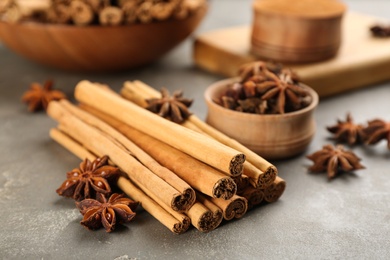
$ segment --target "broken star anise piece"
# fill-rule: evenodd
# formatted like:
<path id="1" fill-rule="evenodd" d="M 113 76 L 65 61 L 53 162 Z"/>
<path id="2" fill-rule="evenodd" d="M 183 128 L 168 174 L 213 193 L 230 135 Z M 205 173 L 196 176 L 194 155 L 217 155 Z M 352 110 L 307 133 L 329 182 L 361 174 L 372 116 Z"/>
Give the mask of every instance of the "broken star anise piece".
<path id="1" fill-rule="evenodd" d="M 332 126 L 327 127 L 328 131 L 334 134 L 334 137 L 337 141 L 342 142 L 346 142 L 350 145 L 356 144 L 362 142 L 364 138 L 363 126 L 359 124 L 355 124 L 351 115 L 348 113 L 345 121 L 339 120 L 337 120 L 337 124 Z"/>
<path id="2" fill-rule="evenodd" d="M 66 95 L 62 92 L 58 90 L 53 90 L 53 81 L 49 80 L 44 83 L 43 86 L 38 83 L 32 83 L 29 90 L 24 93 L 22 97 L 22 101 L 28 104 L 28 109 L 31 113 L 42 109 L 46 110 L 50 101 L 64 99 L 66 99 Z"/>
<path id="3" fill-rule="evenodd" d="M 372 34 L 374 37 L 383 38 L 390 37 L 390 26 L 379 25 L 375 25 L 371 27 L 370 26 L 370 30 Z"/>
<path id="4" fill-rule="evenodd" d="M 146 101 L 148 105 L 146 109 L 172 121 L 178 123 L 182 123 L 186 119 L 192 114 L 188 109 L 191 105 L 193 101 L 192 99 L 188 99 L 183 97 L 183 91 L 175 91 L 171 97 L 169 91 L 165 88 L 161 88 L 161 98 L 157 98 L 147 99 Z"/>
<path id="5" fill-rule="evenodd" d="M 332 145 L 325 145 L 322 150 L 317 151 L 312 154 L 306 157 L 315 163 L 309 169 L 310 171 L 315 172 L 322 172 L 327 171 L 328 179 L 331 179 L 335 177 L 337 173 L 342 172 L 350 172 L 354 170 L 364 169 L 365 167 L 360 164 L 360 158 L 356 156 L 353 152 L 345 150 L 342 145 L 338 145 L 335 147 Z"/>
<path id="6" fill-rule="evenodd" d="M 92 162 L 87 159 L 80 163 L 80 167 L 76 168 L 71 171 L 67 173 L 67 180 L 62 183 L 62 185 L 55 191 L 61 196 L 70 197 L 77 201 L 79 201 L 85 198 L 89 198 L 94 197 L 96 193 L 108 194 L 111 193 L 111 189 L 110 185 L 108 181 L 115 180 L 119 176 L 120 172 L 118 168 L 108 165 L 108 159 L 107 155 L 97 159 Z"/>
<path id="7" fill-rule="evenodd" d="M 80 223 L 88 229 L 93 230 L 98 229 L 103 226 L 107 232 L 113 231 L 118 223 L 120 224 L 129 222 L 135 217 L 136 213 L 134 212 L 139 203 L 127 198 L 122 194 L 113 193 L 108 199 L 101 193 L 97 193 L 96 199 L 85 199 L 79 202 L 76 202 L 76 205 L 80 212 L 83 216 L 83 219 Z"/>
<path id="8" fill-rule="evenodd" d="M 374 119 L 376 120 L 369 121 L 367 126 L 363 129 L 364 132 L 367 137 L 365 143 L 371 145 L 377 144 L 378 142 L 382 140 L 386 140 L 388 143 L 388 149 L 390 149 L 390 122 L 387 122 L 380 119 Z"/>

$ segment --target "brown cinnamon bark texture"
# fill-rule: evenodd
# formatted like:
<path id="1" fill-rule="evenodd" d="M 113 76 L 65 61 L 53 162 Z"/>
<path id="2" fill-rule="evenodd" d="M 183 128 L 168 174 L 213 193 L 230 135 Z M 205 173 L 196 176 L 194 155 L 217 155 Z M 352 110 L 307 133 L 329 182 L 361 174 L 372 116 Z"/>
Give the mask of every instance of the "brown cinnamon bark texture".
<path id="1" fill-rule="evenodd" d="M 93 10 L 90 5 L 82 1 L 78 0 L 70 2 L 70 13 L 73 23 L 77 25 L 87 25 L 92 23 L 94 18 L 94 14 Z"/>
<path id="2" fill-rule="evenodd" d="M 141 148 L 161 164 L 171 170 L 192 187 L 197 190 L 212 197 L 225 199 L 229 199 L 237 192 L 237 187 L 233 179 L 217 170 L 170 146 L 165 143 L 158 140 L 116 120 L 111 117 L 88 106 L 81 104 L 81 108 L 96 116 L 116 129 Z"/>
<path id="3" fill-rule="evenodd" d="M 47 112 L 50 116 L 60 122 L 59 129 L 67 134 L 79 142 L 95 154 L 99 156 L 108 155 L 114 164 L 115 164 L 128 174 L 130 179 L 135 179 L 151 190 L 156 196 L 160 196 L 164 203 L 173 209 L 179 211 L 184 211 L 189 208 L 190 204 L 186 202 L 187 198 L 175 189 L 144 166 L 127 151 L 117 145 L 108 137 L 96 128 L 90 126 L 68 112 L 57 102 L 50 102 Z"/>
<path id="4" fill-rule="evenodd" d="M 122 177 L 118 181 L 118 185 L 127 195 L 135 200 L 140 202 L 144 209 L 157 219 L 161 223 L 171 230 L 173 232 L 177 234 L 184 233 L 189 227 L 190 223 L 190 219 L 184 215 L 171 210 L 169 212 L 165 210 L 160 205 L 145 194 L 137 187 L 128 180 Z M 89 160 L 93 160 L 97 157 L 90 152 L 80 144 L 76 141 L 64 133 L 57 129 L 51 129 L 50 136 L 57 142 L 64 147 L 77 156 L 81 159 L 89 158 Z"/>
<path id="5" fill-rule="evenodd" d="M 244 153 L 248 158 L 244 165 L 243 173 L 252 179 L 251 183 L 256 187 L 263 189 L 272 184 L 277 175 L 277 168 L 263 158 L 236 141 L 237 140 L 232 139 L 199 119 L 196 115 L 192 114 L 182 125 L 193 130 L 207 135 L 224 144 Z M 121 95 L 125 98 L 137 104 L 142 107 L 146 107 L 147 105 L 146 99 L 155 98 L 161 98 L 161 93 L 151 87 L 140 81 L 133 81 L 135 82 L 126 81 L 121 91 Z"/>
<path id="6" fill-rule="evenodd" d="M 141 202 L 141 206 L 149 213 L 174 233 L 179 234 L 183 233 L 187 230 L 189 226 L 187 222 L 182 222 L 178 220 L 166 211 L 133 184 L 128 180 L 122 177 L 120 177 L 118 181 L 118 185 L 121 190 L 134 200 Z"/>
<path id="7" fill-rule="evenodd" d="M 191 221 L 192 225 L 200 231 L 203 232 L 209 232 L 213 230 L 217 227 L 218 227 L 222 220 L 222 211 L 218 208 L 210 209 L 204 205 L 204 204 L 197 201 L 186 213 L 191 219 Z"/>
<path id="8" fill-rule="evenodd" d="M 250 182 L 249 177 L 245 176 L 247 175 L 241 175 L 243 176 L 234 177 L 233 179 L 237 186 L 237 195 L 241 195 L 250 185 Z"/>
<path id="9" fill-rule="evenodd" d="M 264 190 L 264 200 L 267 202 L 272 203 L 278 200 L 282 195 L 283 194 L 286 187 L 286 183 L 282 178 L 278 177 L 277 177 L 273 184 L 272 184 Z"/>
<path id="10" fill-rule="evenodd" d="M 253 207 L 258 205 L 262 203 L 264 200 L 264 193 L 262 190 L 250 186 L 246 188 L 241 195 L 243 197 L 247 199 L 248 203 L 248 210 L 253 208 Z"/>
<path id="11" fill-rule="evenodd" d="M 168 143 L 175 148 L 184 152 L 232 176 L 237 176 L 241 174 L 243 170 L 243 164 L 245 161 L 245 155 L 208 137 L 164 119 L 140 107 L 135 104 L 124 99 L 115 93 L 102 88 L 99 86 L 88 81 L 81 81 L 76 87 L 75 92 L 75 96 L 77 100 L 90 106 L 98 110 L 103 111 L 109 115 L 163 142 Z"/>
<path id="12" fill-rule="evenodd" d="M 226 220 L 231 220 L 234 218 L 240 218 L 244 216 L 247 211 L 248 207 L 248 203 L 246 199 L 243 197 L 236 195 L 234 195 L 231 199 L 227 200 L 218 199 L 212 198 L 208 198 L 209 200 L 223 210 L 223 218 Z"/>
<path id="13" fill-rule="evenodd" d="M 96 128 L 105 133 L 109 137 L 118 145 L 122 145 L 126 149 L 144 165 L 148 168 L 154 173 L 180 192 L 183 196 L 187 198 L 188 204 L 192 205 L 195 201 L 195 192 L 190 185 L 185 182 L 174 173 L 165 167 L 162 166 L 154 159 L 147 153 L 134 143 L 130 141 L 127 137 L 123 135 L 116 129 L 107 124 L 103 121 L 91 114 L 86 112 L 79 108 L 73 105 L 67 100 L 62 100 L 58 102 L 62 107 L 75 116 L 91 126 Z M 158 147 L 154 147 L 153 149 L 158 149 Z M 97 112 L 96 115 L 100 115 Z"/>

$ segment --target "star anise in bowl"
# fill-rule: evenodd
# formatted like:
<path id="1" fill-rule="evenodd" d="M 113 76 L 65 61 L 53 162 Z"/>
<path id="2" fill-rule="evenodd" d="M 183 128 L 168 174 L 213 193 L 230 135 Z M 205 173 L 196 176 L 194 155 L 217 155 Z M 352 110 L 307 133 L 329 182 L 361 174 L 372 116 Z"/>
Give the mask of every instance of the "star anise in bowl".
<path id="1" fill-rule="evenodd" d="M 361 143 L 362 143 L 365 138 L 365 134 L 363 130 L 363 125 L 354 123 L 353 119 L 350 113 L 348 113 L 345 121 L 341 120 L 337 120 L 337 124 L 336 125 L 328 126 L 327 129 L 330 132 L 334 134 L 334 139 L 338 141 L 339 142 L 344 142 L 349 144 L 350 145 Z"/>
<path id="2" fill-rule="evenodd" d="M 215 82 L 207 88 L 204 95 L 208 110 L 206 119 L 207 123 L 228 136 L 236 140 L 250 149 L 267 159 L 282 159 L 296 155 L 304 151 L 311 141 L 315 133 L 315 127 L 314 112 L 319 100 L 318 95 L 312 88 L 296 82 L 296 76 L 289 70 L 271 67 L 259 62 L 245 68 L 241 78 L 231 78 Z"/>
<path id="3" fill-rule="evenodd" d="M 42 85 L 38 83 L 32 83 L 29 90 L 24 93 L 22 97 L 22 101 L 28 104 L 28 111 L 33 112 L 38 111 L 42 109 L 46 110 L 49 103 L 54 100 L 66 99 L 66 95 L 62 92 L 58 90 L 53 89 L 53 81 L 49 80 Z"/>
<path id="4" fill-rule="evenodd" d="M 321 150 L 317 151 L 311 154 L 306 157 L 315 163 L 309 169 L 310 171 L 315 172 L 327 172 L 328 179 L 333 179 L 338 173 L 343 172 L 350 172 L 355 170 L 364 169 L 365 167 L 360 164 L 360 158 L 356 156 L 353 152 L 345 150 L 342 145 L 332 146 L 334 145 L 325 145 Z"/>
<path id="5" fill-rule="evenodd" d="M 146 101 L 148 105 L 146 109 L 172 121 L 178 123 L 182 123 L 186 119 L 192 114 L 187 107 L 190 107 L 193 101 L 192 99 L 184 98 L 182 91 L 175 91 L 171 96 L 167 88 L 161 88 L 161 98 L 157 98 L 147 99 Z"/>
<path id="6" fill-rule="evenodd" d="M 81 222 L 82 225 L 88 229 L 93 230 L 98 229 L 103 226 L 105 228 L 106 232 L 110 232 L 114 230 L 117 224 L 120 224 L 129 222 L 135 217 L 136 213 L 134 212 L 139 203 L 127 198 L 122 194 L 113 193 L 108 199 L 102 193 L 97 193 L 96 199 L 85 199 L 79 202 L 76 202 L 76 206 L 80 211 L 83 216 L 83 220 Z"/>
<path id="7" fill-rule="evenodd" d="M 67 173 L 67 180 L 62 183 L 62 185 L 55 191 L 61 196 L 70 197 L 77 201 L 84 200 L 82 199 L 95 197 L 96 193 L 99 193 L 107 195 L 111 193 L 111 189 L 109 181 L 113 183 L 120 174 L 119 168 L 112 166 L 108 165 L 108 156 L 104 156 L 96 159 L 92 162 L 87 159 L 80 163 L 80 166 Z"/>
<path id="8" fill-rule="evenodd" d="M 261 114 L 282 114 L 299 110 L 308 106 L 311 102 L 311 98 L 306 88 L 302 87 L 298 77 L 293 71 L 278 64 L 267 63 L 259 61 L 259 62 L 250 63 L 245 65 L 240 69 L 238 82 L 234 82 L 222 95 L 219 102 L 223 106 L 230 109 L 243 112 Z"/>

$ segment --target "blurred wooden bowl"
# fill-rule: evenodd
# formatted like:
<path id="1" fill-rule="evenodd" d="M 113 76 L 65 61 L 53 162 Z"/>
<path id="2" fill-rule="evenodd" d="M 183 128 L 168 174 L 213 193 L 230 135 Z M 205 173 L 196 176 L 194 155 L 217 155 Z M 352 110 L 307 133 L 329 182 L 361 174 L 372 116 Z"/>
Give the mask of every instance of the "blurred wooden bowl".
<path id="1" fill-rule="evenodd" d="M 141 66 L 155 61 L 176 46 L 191 34 L 197 27 L 205 15 L 207 8 L 200 8 L 197 12 L 183 20 L 172 20 L 147 24 L 139 24 L 124 26 L 82 26 L 29 23 L 20 23 L 12 24 L 0 21 L 0 40 L 11 50 L 31 60 L 49 66 L 72 71 L 111 71 L 127 69 Z"/>
<path id="2" fill-rule="evenodd" d="M 237 78 L 219 81 L 209 86 L 205 93 L 205 98 L 208 108 L 207 123 L 239 142 L 258 154 L 267 159 L 285 159 L 302 153 L 310 143 L 315 133 L 315 122 L 313 113 L 318 104 L 319 100 L 317 93 L 310 87 L 303 85 L 308 91 L 312 99 L 310 105 L 300 110 L 283 114 L 272 114 L 262 115 L 245 113 L 231 110 L 223 107 L 214 101 L 219 99 L 232 82 L 237 82 Z"/>

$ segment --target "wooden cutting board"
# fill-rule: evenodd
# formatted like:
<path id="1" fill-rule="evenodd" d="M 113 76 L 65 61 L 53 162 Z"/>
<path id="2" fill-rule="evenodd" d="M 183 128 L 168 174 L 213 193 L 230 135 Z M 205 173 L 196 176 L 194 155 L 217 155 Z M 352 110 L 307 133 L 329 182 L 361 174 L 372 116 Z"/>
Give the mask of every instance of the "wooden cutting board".
<path id="1" fill-rule="evenodd" d="M 342 44 L 337 56 L 331 59 L 322 62 L 299 65 L 295 64 L 284 64 L 294 69 L 300 77 L 303 82 L 316 90 L 321 97 L 329 96 L 354 89 L 367 86 L 390 79 L 390 38 L 373 38 L 369 30 L 371 26 L 380 22 L 390 23 L 379 18 L 357 13 L 348 12 L 343 19 L 342 38 Z M 241 26 L 214 31 L 204 33 L 196 37 L 193 52 L 195 63 L 200 67 L 208 71 L 229 77 L 236 76 L 237 70 L 241 64 L 258 59 L 250 53 L 250 42 L 251 26 Z"/>

